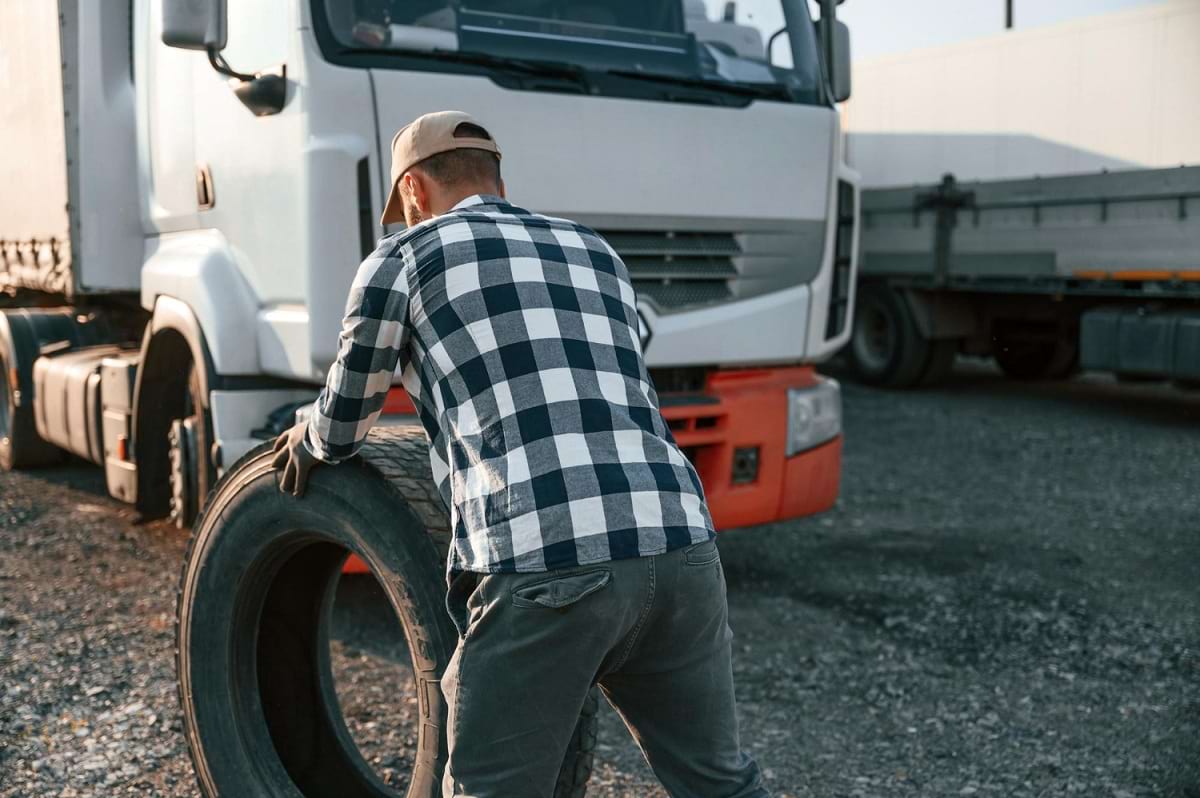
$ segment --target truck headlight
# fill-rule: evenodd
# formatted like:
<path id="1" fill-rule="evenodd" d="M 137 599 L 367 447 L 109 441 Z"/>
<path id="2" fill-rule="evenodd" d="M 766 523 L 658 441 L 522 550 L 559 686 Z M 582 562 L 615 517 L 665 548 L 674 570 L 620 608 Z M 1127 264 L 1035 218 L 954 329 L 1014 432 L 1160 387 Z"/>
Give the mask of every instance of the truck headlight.
<path id="1" fill-rule="evenodd" d="M 788 389 L 788 409 L 786 455 L 790 456 L 815 447 L 835 438 L 841 433 L 842 417 L 839 385 L 835 379 L 823 378 L 816 386 L 800 389 Z"/>

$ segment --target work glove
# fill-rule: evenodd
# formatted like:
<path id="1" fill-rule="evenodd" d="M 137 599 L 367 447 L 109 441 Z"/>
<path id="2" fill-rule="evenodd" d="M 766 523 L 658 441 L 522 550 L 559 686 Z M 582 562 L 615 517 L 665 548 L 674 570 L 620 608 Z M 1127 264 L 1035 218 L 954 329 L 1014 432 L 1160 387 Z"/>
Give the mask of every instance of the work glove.
<path id="1" fill-rule="evenodd" d="M 320 461 L 310 453 L 304 443 L 308 423 L 304 421 L 296 424 L 276 438 L 273 448 L 275 453 L 272 463 L 272 469 L 284 471 L 279 486 L 281 491 L 299 497 L 303 496 L 309 473 Z"/>

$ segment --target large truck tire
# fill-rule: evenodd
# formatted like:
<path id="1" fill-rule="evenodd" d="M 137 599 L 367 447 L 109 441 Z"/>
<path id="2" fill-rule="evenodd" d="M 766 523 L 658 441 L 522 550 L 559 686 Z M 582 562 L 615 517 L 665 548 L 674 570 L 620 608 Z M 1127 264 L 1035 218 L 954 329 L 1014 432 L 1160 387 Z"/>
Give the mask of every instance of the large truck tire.
<path id="1" fill-rule="evenodd" d="M 0 470 L 9 471 L 61 463 L 67 455 L 63 450 L 42 439 L 37 431 L 34 413 L 33 367 L 45 343 L 55 343 L 69 347 L 81 341 L 89 343 L 69 308 L 57 309 L 10 309 L 0 312 Z"/>
<path id="2" fill-rule="evenodd" d="M 193 530 L 178 593 L 176 662 L 185 733 L 201 790 L 205 796 L 397 797 L 365 762 L 348 733 L 334 688 L 329 639 L 335 588 L 346 557 L 356 553 L 375 575 L 401 622 L 410 654 L 420 712 L 417 754 L 406 798 L 440 797 L 440 781 L 446 759 L 445 706 L 438 682 L 458 639 L 445 608 L 444 556 L 449 544 L 448 520 L 430 474 L 426 437 L 418 426 L 373 429 L 360 454 L 335 468 L 316 467 L 300 500 L 280 492 L 269 443 L 253 449 L 220 479 Z M 595 748 L 597 698 L 593 689 L 563 763 L 556 798 L 583 798 L 591 772 Z"/>
<path id="3" fill-rule="evenodd" d="M 66 455 L 63 451 L 41 439 L 37 432 L 31 402 L 17 404 L 16 393 L 19 389 L 16 378 L 17 374 L 4 353 L 0 351 L 0 470 L 9 471 L 61 462 Z"/>
<path id="4" fill-rule="evenodd" d="M 891 388 L 908 388 L 921 384 L 932 363 L 935 371 L 929 376 L 939 380 L 949 368 L 946 354 L 948 347 L 923 338 L 914 316 L 903 296 L 885 285 L 866 283 L 858 287 L 852 334 L 848 350 L 848 358 L 852 371 L 859 381 L 869 385 Z M 956 352 L 957 342 L 951 342 Z M 938 355 L 935 363 L 935 348 Z"/>

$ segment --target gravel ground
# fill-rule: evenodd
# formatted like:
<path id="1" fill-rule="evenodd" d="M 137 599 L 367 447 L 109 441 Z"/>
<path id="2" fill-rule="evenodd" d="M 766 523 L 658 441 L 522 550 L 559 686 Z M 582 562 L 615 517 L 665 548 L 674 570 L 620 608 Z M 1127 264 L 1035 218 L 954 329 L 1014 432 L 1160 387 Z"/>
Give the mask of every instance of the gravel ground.
<path id="1" fill-rule="evenodd" d="M 896 394 L 847 386 L 844 484 L 838 508 L 823 516 L 721 536 L 737 650 L 735 664 L 745 745 L 757 756 L 776 796 L 1200 796 L 1200 396 L 1155 386 L 1118 385 L 1099 375 L 1055 385 L 1019 385 L 968 362 L 945 389 Z M 180 729 L 172 661 L 174 593 L 185 538 L 166 524 L 133 525 L 131 511 L 106 497 L 98 469 L 76 466 L 0 477 L 0 796 L 194 796 L 196 790 Z M 412 706 L 394 626 L 369 582 L 360 577 L 343 587 L 334 657 L 349 728 L 384 777 L 399 784 L 412 749 Z M 592 798 L 664 796 L 615 716 L 604 713 Z"/>

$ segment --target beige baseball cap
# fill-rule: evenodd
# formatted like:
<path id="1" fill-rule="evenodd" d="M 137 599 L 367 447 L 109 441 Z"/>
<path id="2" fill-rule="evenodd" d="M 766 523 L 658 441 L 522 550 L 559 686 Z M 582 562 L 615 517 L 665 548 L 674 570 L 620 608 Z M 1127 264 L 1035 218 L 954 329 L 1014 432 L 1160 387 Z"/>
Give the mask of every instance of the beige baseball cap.
<path id="1" fill-rule="evenodd" d="M 423 115 L 399 130 L 392 140 L 391 187 L 381 218 L 381 225 L 404 221 L 403 207 L 397 183 L 411 167 L 433 155 L 457 149 L 477 149 L 493 152 L 499 159 L 500 151 L 495 141 L 489 138 L 455 136 L 455 130 L 465 122 L 483 128 L 481 124 L 468 114 L 460 111 L 442 111 Z"/>

